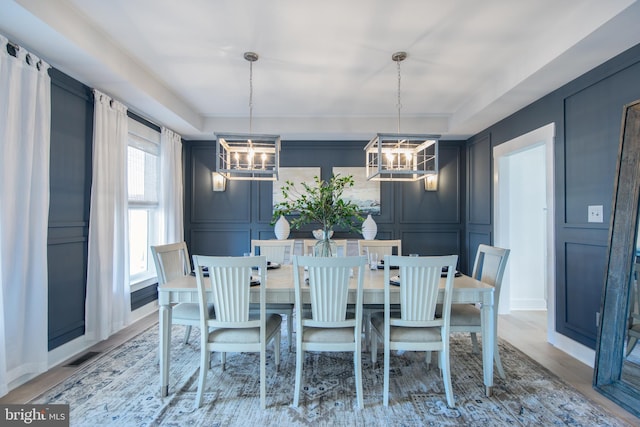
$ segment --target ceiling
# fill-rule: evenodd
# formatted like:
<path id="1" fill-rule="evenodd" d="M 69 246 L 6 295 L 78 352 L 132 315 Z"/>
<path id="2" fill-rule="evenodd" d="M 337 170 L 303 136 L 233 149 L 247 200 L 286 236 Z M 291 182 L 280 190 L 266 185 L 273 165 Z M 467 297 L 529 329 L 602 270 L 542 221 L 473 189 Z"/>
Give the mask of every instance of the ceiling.
<path id="1" fill-rule="evenodd" d="M 0 0 L 0 33 L 38 55 L 63 72 L 118 99 L 138 114 L 180 133 L 185 139 L 212 139 L 214 132 L 249 132 L 249 63 L 242 58 L 245 51 L 254 51 L 261 57 L 253 66 L 253 133 L 279 134 L 284 139 L 311 140 L 368 140 L 376 133 L 398 131 L 398 72 L 391 53 L 405 50 L 409 56 L 401 64 L 401 102 L 400 127 L 403 132 L 443 134 L 443 139 L 467 138 L 640 42 L 640 6 L 635 0 L 480 0 L 327 0 L 323 1 L 273 0 Z"/>

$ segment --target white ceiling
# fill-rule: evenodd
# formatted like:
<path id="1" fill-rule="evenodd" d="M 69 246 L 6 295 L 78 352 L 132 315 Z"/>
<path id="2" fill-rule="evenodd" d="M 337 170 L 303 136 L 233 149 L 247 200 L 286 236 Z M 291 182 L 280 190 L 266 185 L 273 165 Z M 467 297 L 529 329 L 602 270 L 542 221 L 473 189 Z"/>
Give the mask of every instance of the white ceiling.
<path id="1" fill-rule="evenodd" d="M 179 133 L 186 139 L 211 139 L 214 132 L 249 132 L 249 63 L 242 58 L 245 51 L 255 51 L 261 58 L 253 66 L 253 133 L 279 133 L 283 139 L 368 139 L 378 132 L 396 132 L 398 124 L 396 63 L 390 58 L 393 52 L 403 50 L 409 54 L 401 66 L 401 128 L 402 132 L 442 134 L 445 140 L 471 136 L 639 42 L 640 5 L 635 0 L 323 0 L 0 0 L 0 32 L 38 55 L 63 72 L 122 101 L 134 111 Z"/>

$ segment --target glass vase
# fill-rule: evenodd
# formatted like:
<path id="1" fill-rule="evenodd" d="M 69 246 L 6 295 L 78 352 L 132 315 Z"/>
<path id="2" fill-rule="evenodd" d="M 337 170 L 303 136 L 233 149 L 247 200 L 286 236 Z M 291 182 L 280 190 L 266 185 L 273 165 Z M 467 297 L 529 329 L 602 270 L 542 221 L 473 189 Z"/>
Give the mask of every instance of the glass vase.
<path id="1" fill-rule="evenodd" d="M 337 246 L 335 242 L 329 238 L 330 233 L 329 230 L 324 230 L 322 239 L 318 240 L 318 241 L 314 246 L 314 256 L 319 257 L 326 257 L 337 256 Z"/>

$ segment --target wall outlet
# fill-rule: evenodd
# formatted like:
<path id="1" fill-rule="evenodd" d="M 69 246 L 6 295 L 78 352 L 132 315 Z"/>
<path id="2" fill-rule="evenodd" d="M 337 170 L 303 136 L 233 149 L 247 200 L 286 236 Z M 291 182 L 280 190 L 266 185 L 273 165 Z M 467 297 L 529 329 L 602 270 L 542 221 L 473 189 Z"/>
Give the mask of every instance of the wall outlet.
<path id="1" fill-rule="evenodd" d="M 603 221 L 603 206 L 601 205 L 589 205 L 588 208 L 588 222 L 593 223 L 602 223 Z"/>

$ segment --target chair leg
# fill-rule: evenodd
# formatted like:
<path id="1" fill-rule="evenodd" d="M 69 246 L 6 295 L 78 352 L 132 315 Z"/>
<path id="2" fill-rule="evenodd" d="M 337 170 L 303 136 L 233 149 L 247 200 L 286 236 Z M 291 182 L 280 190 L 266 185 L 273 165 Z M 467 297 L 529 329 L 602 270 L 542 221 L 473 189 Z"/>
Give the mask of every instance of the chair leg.
<path id="1" fill-rule="evenodd" d="M 299 404 L 300 388 L 301 390 L 302 373 L 304 358 L 304 352 L 299 344 L 300 344 L 300 341 L 297 341 L 298 346 L 296 348 L 296 366 L 294 396 L 293 406 L 297 408 Z M 301 334 L 301 331 L 296 332 Z"/>
<path id="2" fill-rule="evenodd" d="M 447 403 L 450 408 L 455 408 L 455 401 L 452 389 L 450 370 L 450 363 L 448 351 L 443 350 L 440 351 L 440 363 L 445 389 Z"/>
<path id="3" fill-rule="evenodd" d="M 281 334 L 282 333 L 278 332 L 276 337 L 275 338 L 274 347 L 275 359 L 276 371 L 279 371 L 280 357 L 280 352 Z"/>
<path id="4" fill-rule="evenodd" d="M 479 353 L 479 347 L 478 345 L 477 334 L 474 332 L 471 333 L 471 338 L 473 349 L 473 353 L 475 354 Z"/>
<path id="5" fill-rule="evenodd" d="M 430 369 L 431 364 L 432 360 L 432 352 L 430 351 L 426 351 L 425 358 L 425 362 L 427 366 L 427 369 Z"/>
<path id="6" fill-rule="evenodd" d="M 363 321 L 364 330 L 365 338 L 364 336 L 365 347 L 365 351 L 370 350 L 370 341 L 372 338 L 371 314 L 371 310 L 365 308 L 363 311 L 364 316 Z"/>
<path id="7" fill-rule="evenodd" d="M 293 318 L 292 309 L 287 315 L 287 328 L 289 347 L 289 352 L 292 352 L 293 331 Z"/>
<path id="8" fill-rule="evenodd" d="M 390 350 L 388 344 L 385 339 L 384 354 L 384 374 L 383 397 L 383 402 L 384 406 L 388 406 L 389 398 L 389 390 L 390 358 Z"/>
<path id="9" fill-rule="evenodd" d="M 201 351 L 200 372 L 199 373 L 198 386 L 195 404 L 196 409 L 202 407 L 203 394 L 205 385 L 206 375 L 208 371 L 210 352 L 207 348 L 202 348 Z"/>
<path id="10" fill-rule="evenodd" d="M 496 345 L 494 349 L 494 359 L 498 373 L 501 379 L 505 380 L 506 376 L 502 365 L 500 355 L 497 344 Z"/>
<path id="11" fill-rule="evenodd" d="M 372 328 L 371 335 L 371 346 L 370 350 L 371 354 L 371 360 L 374 365 L 377 361 L 377 355 L 378 339 L 376 331 L 375 332 Z"/>
<path id="12" fill-rule="evenodd" d="M 183 344 L 188 344 L 188 342 L 190 335 L 192 326 L 190 325 L 186 325 L 185 332 L 185 334 Z"/>
<path id="13" fill-rule="evenodd" d="M 266 344 L 264 341 L 261 345 L 260 358 L 260 401 L 261 409 L 266 409 Z M 277 338 L 280 339 L 279 335 Z"/>
<path id="14" fill-rule="evenodd" d="M 629 356 L 633 350 L 637 342 L 637 338 L 633 336 L 630 336 L 628 340 L 625 357 Z"/>
<path id="15" fill-rule="evenodd" d="M 363 396 L 362 371 L 361 341 L 358 341 L 359 336 L 356 336 L 356 348 L 354 352 L 354 364 L 355 378 L 358 409 L 364 409 Z"/>

